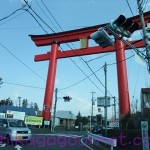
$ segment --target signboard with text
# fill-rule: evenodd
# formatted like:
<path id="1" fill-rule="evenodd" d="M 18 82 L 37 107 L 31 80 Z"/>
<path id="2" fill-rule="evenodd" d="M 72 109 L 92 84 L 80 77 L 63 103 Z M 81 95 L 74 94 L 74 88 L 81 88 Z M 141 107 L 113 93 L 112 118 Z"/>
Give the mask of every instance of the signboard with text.
<path id="1" fill-rule="evenodd" d="M 0 118 L 5 118 L 5 113 L 0 113 Z"/>
<path id="2" fill-rule="evenodd" d="M 14 111 L 8 110 L 7 109 L 6 116 L 8 118 L 12 118 L 17 119 L 24 120 L 25 116 L 25 112 Z"/>
<path id="3" fill-rule="evenodd" d="M 105 105 L 105 97 L 97 97 L 97 107 L 104 107 Z M 106 106 L 109 107 L 110 105 L 110 97 L 107 97 Z"/>
<path id="4" fill-rule="evenodd" d="M 43 117 L 30 116 L 26 116 L 25 121 L 26 124 L 31 125 L 42 125 L 43 119 Z"/>
<path id="5" fill-rule="evenodd" d="M 149 142 L 148 129 L 148 121 L 141 121 L 141 128 L 142 136 L 143 150 L 149 150 Z"/>

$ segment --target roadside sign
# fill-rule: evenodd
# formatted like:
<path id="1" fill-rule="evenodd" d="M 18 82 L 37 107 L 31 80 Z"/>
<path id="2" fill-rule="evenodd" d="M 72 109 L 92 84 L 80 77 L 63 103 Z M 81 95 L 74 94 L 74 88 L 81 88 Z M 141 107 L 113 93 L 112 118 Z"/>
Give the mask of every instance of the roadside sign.
<path id="1" fill-rule="evenodd" d="M 143 150 L 149 150 L 149 142 L 148 129 L 148 121 L 141 121 L 141 128 L 142 136 Z"/>
<path id="2" fill-rule="evenodd" d="M 14 111 L 8 110 L 7 110 L 6 114 L 6 118 L 12 118 L 17 119 L 24 120 L 25 116 L 25 112 Z"/>
<path id="3" fill-rule="evenodd" d="M 43 119 L 43 117 L 30 116 L 26 116 L 25 119 L 25 123 L 29 125 L 42 125 Z"/>
<path id="4" fill-rule="evenodd" d="M 104 107 L 105 105 L 105 97 L 97 97 L 97 107 Z M 110 97 L 107 97 L 106 104 L 108 108 L 110 105 Z"/>
<path id="5" fill-rule="evenodd" d="M 5 118 L 5 113 L 0 113 L 0 118 Z"/>
<path id="6" fill-rule="evenodd" d="M 50 121 L 44 120 L 44 125 L 50 125 Z"/>
<path id="7" fill-rule="evenodd" d="M 109 120 L 109 127 L 119 127 L 119 120 L 117 120 L 111 119 L 113 120 Z"/>

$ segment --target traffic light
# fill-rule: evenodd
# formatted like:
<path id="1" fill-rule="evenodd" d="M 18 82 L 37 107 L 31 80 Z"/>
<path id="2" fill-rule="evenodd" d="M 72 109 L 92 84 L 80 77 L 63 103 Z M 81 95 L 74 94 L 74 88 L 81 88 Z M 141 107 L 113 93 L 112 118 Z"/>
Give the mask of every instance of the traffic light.
<path id="1" fill-rule="evenodd" d="M 70 101 L 72 98 L 69 96 L 64 96 L 63 98 L 65 102 Z"/>
<path id="2" fill-rule="evenodd" d="M 111 22 L 110 22 L 109 26 L 113 31 L 118 33 L 123 36 L 128 37 L 128 38 L 132 36 L 131 35 L 134 31 L 139 30 L 139 26 L 138 23 L 131 22 L 133 21 L 129 18 L 127 19 L 124 15 L 120 15 L 117 19 Z"/>
<path id="3" fill-rule="evenodd" d="M 114 43 L 112 39 L 111 39 L 109 35 L 104 29 L 105 28 L 99 28 L 98 31 L 95 32 L 90 35 L 90 38 L 94 40 L 97 44 L 100 44 L 98 45 L 104 48 L 108 46 L 112 46 Z"/>

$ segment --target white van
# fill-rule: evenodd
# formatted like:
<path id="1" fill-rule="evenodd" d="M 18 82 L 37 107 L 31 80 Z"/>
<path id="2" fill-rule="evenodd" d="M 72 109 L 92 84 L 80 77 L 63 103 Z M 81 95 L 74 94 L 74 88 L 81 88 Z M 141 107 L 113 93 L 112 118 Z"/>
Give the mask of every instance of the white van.
<path id="1" fill-rule="evenodd" d="M 1 139 L 7 140 L 5 141 L 7 142 L 5 143 L 10 144 L 15 141 L 15 142 L 19 141 L 20 142 L 30 142 L 31 140 L 31 135 L 32 137 L 31 131 L 24 122 L 24 121 L 18 119 L 6 118 L 0 118 L 0 133 Z"/>

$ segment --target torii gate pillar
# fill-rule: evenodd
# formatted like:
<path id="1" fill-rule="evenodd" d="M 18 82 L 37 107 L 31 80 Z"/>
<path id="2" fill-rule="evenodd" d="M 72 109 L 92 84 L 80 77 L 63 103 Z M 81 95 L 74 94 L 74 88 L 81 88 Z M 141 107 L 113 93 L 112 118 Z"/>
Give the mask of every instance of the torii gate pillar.
<path id="1" fill-rule="evenodd" d="M 46 87 L 44 100 L 43 113 L 43 120 L 46 121 L 50 121 L 51 119 L 51 114 L 53 97 L 55 78 L 56 74 L 57 58 L 58 44 L 56 43 L 52 43 L 51 48 L 51 53 L 49 53 L 49 65 L 47 77 Z"/>
<path id="2" fill-rule="evenodd" d="M 129 91 L 128 86 L 127 73 L 126 64 L 125 51 L 124 47 L 125 47 L 124 43 L 120 40 L 116 39 L 115 45 L 116 53 L 117 66 L 118 80 L 118 89 L 119 99 L 120 115 L 120 119 L 124 117 L 124 115 L 130 112 L 130 108 Z"/>

